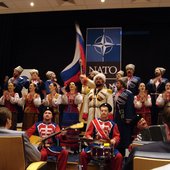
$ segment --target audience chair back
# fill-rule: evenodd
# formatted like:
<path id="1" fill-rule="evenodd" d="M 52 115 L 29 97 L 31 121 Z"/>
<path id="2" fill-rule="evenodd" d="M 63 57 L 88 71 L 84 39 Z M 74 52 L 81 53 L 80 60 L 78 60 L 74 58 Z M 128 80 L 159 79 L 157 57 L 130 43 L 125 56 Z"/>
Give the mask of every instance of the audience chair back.
<path id="1" fill-rule="evenodd" d="M 145 141 L 165 141 L 167 140 L 166 137 L 165 129 L 164 125 L 153 125 L 149 126 L 149 128 L 147 128 L 141 131 L 142 140 Z"/>
<path id="2" fill-rule="evenodd" d="M 149 127 L 152 140 L 153 141 L 166 141 L 167 140 L 166 137 L 165 129 L 164 125 L 153 125 Z"/>
<path id="3" fill-rule="evenodd" d="M 149 152 L 137 151 L 135 154 L 133 162 L 133 169 L 136 170 L 150 170 L 154 168 L 160 167 L 162 166 L 170 163 L 170 153 L 163 153 Z"/>
<path id="4" fill-rule="evenodd" d="M 24 147 L 22 135 L 11 136 L 9 135 L 2 135 L 1 133 L 0 138 L 0 170 L 25 170 L 25 164 L 26 166 L 24 152 Z"/>

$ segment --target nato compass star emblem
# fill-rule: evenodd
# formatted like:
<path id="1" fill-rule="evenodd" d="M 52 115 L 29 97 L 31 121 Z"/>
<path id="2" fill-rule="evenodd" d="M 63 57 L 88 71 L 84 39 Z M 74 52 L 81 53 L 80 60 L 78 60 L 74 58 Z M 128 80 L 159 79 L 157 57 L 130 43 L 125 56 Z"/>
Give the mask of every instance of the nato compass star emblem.
<path id="1" fill-rule="evenodd" d="M 114 45 L 115 45 L 112 40 L 109 36 L 104 35 L 99 37 L 95 40 L 95 41 L 93 45 L 94 48 L 96 52 L 102 55 L 103 56 L 111 51 Z"/>
<path id="2" fill-rule="evenodd" d="M 86 51 L 86 54 L 87 62 L 115 62 L 120 61 L 121 49 L 121 28 L 117 27 L 115 28 L 89 28 L 87 31 Z"/>

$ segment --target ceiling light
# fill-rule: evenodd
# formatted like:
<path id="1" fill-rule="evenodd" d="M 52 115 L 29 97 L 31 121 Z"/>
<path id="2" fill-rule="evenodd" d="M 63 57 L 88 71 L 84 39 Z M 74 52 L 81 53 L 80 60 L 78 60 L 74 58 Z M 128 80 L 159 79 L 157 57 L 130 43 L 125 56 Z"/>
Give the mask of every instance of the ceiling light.
<path id="1" fill-rule="evenodd" d="M 106 2 L 104 1 L 106 0 L 101 0 L 102 3 Z"/>
<path id="2" fill-rule="evenodd" d="M 34 2 L 30 2 L 30 6 L 33 7 L 34 6 Z"/>

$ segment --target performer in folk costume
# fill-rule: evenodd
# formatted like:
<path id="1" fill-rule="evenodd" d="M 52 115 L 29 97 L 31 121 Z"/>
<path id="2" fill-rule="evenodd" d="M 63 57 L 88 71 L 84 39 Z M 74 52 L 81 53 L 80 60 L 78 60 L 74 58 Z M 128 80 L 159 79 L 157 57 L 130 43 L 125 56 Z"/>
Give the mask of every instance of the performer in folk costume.
<path id="1" fill-rule="evenodd" d="M 99 108 L 101 113 L 100 118 L 96 118 L 91 121 L 89 126 L 85 133 L 85 138 L 98 141 L 98 143 L 92 143 L 80 153 L 80 162 L 83 167 L 82 168 L 83 170 L 87 170 L 87 165 L 94 155 L 92 153 L 94 147 L 97 146 L 102 146 L 101 144 L 105 143 L 106 142 L 110 144 L 110 145 L 115 148 L 112 150 L 111 157 L 108 161 L 109 161 L 109 169 L 112 170 L 121 170 L 122 168 L 122 162 L 123 158 L 122 156 L 116 148 L 120 140 L 120 134 L 117 125 L 113 121 L 108 119 L 109 114 L 112 110 L 112 109 L 111 105 L 107 103 L 102 103 Z M 108 156 L 106 155 L 105 155 L 106 157 Z"/>
<path id="2" fill-rule="evenodd" d="M 32 82 L 29 86 L 29 93 L 27 94 L 23 94 L 22 98 L 17 102 L 22 106 L 23 106 L 24 110 L 23 128 L 23 130 L 27 130 L 29 128 L 37 121 L 38 121 L 38 118 L 39 112 L 38 108 L 41 104 L 41 99 L 39 94 L 35 92 L 36 88 L 36 85 L 33 83 Z"/>
<path id="3" fill-rule="evenodd" d="M 0 105 L 2 105 L 9 109 L 12 113 L 12 125 L 10 129 L 15 130 L 16 130 L 17 124 L 18 111 L 18 107 L 16 106 L 18 106 L 19 94 L 14 91 L 15 88 L 13 83 L 8 83 L 8 90 L 4 90 L 3 95 L 2 97 L 1 95 L 0 101 Z"/>
<path id="4" fill-rule="evenodd" d="M 143 117 L 146 121 L 148 125 L 151 125 L 151 111 L 150 109 L 152 105 L 151 98 L 151 97 L 148 93 L 146 89 L 146 87 L 144 83 L 140 83 L 139 86 L 139 92 L 134 98 L 134 106 L 137 114 L 141 115 L 141 117 Z"/>
<path id="5" fill-rule="evenodd" d="M 88 78 L 85 74 L 81 74 L 80 77 L 81 82 L 84 88 L 83 90 L 82 88 L 82 92 L 84 95 L 86 88 L 91 88 L 89 89 L 94 88 L 95 88 L 94 77 L 100 72 L 96 71 L 91 71 Z"/>
<path id="6" fill-rule="evenodd" d="M 121 136 L 120 142 L 118 146 L 119 151 L 124 155 L 125 155 L 125 149 L 127 149 L 129 145 L 132 141 L 133 130 L 133 126 L 131 123 L 136 114 L 135 113 L 133 101 L 134 101 L 134 97 L 133 93 L 129 90 L 126 89 L 126 80 L 125 80 L 122 78 L 118 80 L 116 85 L 117 87 L 117 91 L 114 98 L 115 106 L 115 120 L 114 118 L 115 123 L 117 123 L 120 133 L 120 138 Z"/>
<path id="7" fill-rule="evenodd" d="M 26 85 L 29 80 L 28 77 L 24 76 L 21 76 L 21 72 L 22 73 L 24 69 L 20 66 L 16 66 L 18 67 L 14 68 L 13 75 L 13 77 L 9 78 L 9 79 L 6 85 L 6 89 L 7 89 L 8 83 L 13 83 L 15 87 L 15 92 L 17 92 L 21 98 L 22 95 L 21 92 L 23 87 L 26 87 L 27 89 L 27 85 Z"/>
<path id="8" fill-rule="evenodd" d="M 146 121 L 143 117 L 140 116 L 142 115 L 137 114 L 135 118 L 132 120 L 132 124 L 134 125 L 134 133 L 132 137 L 133 139 L 133 141 L 129 146 L 129 152 L 131 151 L 133 146 L 133 142 L 134 142 L 136 141 L 140 141 L 144 140 L 142 141 L 146 140 L 146 134 L 148 138 L 149 141 L 150 136 L 149 134 L 148 136 L 149 130 L 148 133 L 145 133 L 149 127 Z M 144 136 L 143 134 L 144 131 Z"/>
<path id="9" fill-rule="evenodd" d="M 149 80 L 149 81 L 146 85 L 147 88 L 152 100 L 151 114 L 152 124 L 155 125 L 156 125 L 158 121 L 158 113 L 159 113 L 161 109 L 156 105 L 156 100 L 160 93 L 163 93 L 165 90 L 165 85 L 168 81 L 168 79 L 166 78 L 161 77 L 163 76 L 166 70 L 165 69 L 161 67 L 157 67 L 156 69 L 155 67 L 155 77 Z"/>
<path id="10" fill-rule="evenodd" d="M 109 103 L 112 107 L 113 109 L 113 99 L 112 94 L 108 89 L 104 87 L 106 80 L 106 78 L 104 74 L 102 73 L 98 73 L 94 78 L 95 88 L 92 88 L 88 94 L 87 93 L 88 97 L 86 99 L 85 97 L 84 104 L 83 117 L 81 117 L 85 120 L 87 120 L 87 129 L 91 121 L 95 118 L 99 118 L 100 116 L 100 111 L 99 106 L 103 103 Z M 113 120 L 113 110 L 109 115 L 110 120 Z"/>
<path id="11" fill-rule="evenodd" d="M 123 77 L 124 75 L 124 71 L 121 70 L 117 72 L 116 75 L 116 79 L 112 85 L 110 83 L 109 85 L 111 89 L 112 89 L 113 95 L 115 94 L 117 90 L 116 83 L 118 79 Z"/>
<path id="12" fill-rule="evenodd" d="M 45 82 L 46 95 L 47 94 L 51 93 L 50 92 L 49 86 L 51 83 L 55 83 L 57 86 L 57 93 L 60 93 L 60 89 L 61 91 L 60 86 L 57 82 L 56 74 L 52 71 L 47 71 L 46 74 L 47 80 Z"/>
<path id="13" fill-rule="evenodd" d="M 136 76 L 134 76 L 135 69 L 135 65 L 131 64 L 127 64 L 129 65 L 126 65 L 125 70 L 126 68 L 126 74 L 128 79 L 127 84 L 127 89 L 131 91 L 133 94 L 133 95 L 137 95 L 138 91 L 138 87 L 141 81 L 141 78 Z"/>
<path id="14" fill-rule="evenodd" d="M 29 82 L 27 84 L 28 88 L 30 84 L 33 83 L 36 85 L 36 92 L 40 95 L 41 99 L 44 99 L 46 95 L 45 84 L 44 83 L 39 76 L 39 71 L 36 69 L 32 69 L 30 72 L 31 77 Z"/>
<path id="15" fill-rule="evenodd" d="M 53 113 L 53 119 L 52 121 L 58 124 L 59 124 L 59 106 L 61 103 L 62 97 L 61 99 L 61 94 L 58 94 L 57 91 L 58 91 L 57 88 L 57 84 L 54 82 L 50 84 L 49 87 L 50 93 L 46 95 L 45 99 L 42 100 L 42 104 L 45 106 L 49 106 L 51 109 Z"/>
<path id="16" fill-rule="evenodd" d="M 42 79 L 41 79 L 39 75 L 39 71 L 36 69 L 31 69 L 33 70 L 29 70 L 31 71 L 29 72 L 31 76 L 30 80 L 27 84 L 28 88 L 30 84 L 33 83 L 36 85 L 36 93 L 37 93 L 39 94 L 41 99 L 44 99 L 46 95 L 45 85 Z M 38 108 L 39 112 L 42 113 L 44 112 L 44 105 L 41 104 Z M 38 121 L 41 121 L 43 119 L 42 116 L 44 114 L 39 114 L 38 117 Z"/>
<path id="17" fill-rule="evenodd" d="M 22 73 L 24 69 L 20 66 L 18 66 L 14 68 L 13 72 L 13 76 L 10 78 L 9 79 L 6 83 L 6 85 L 4 85 L 5 89 L 7 89 L 8 85 L 8 83 L 13 83 L 15 87 L 15 92 L 19 94 L 19 97 L 22 97 L 22 90 L 24 86 L 27 90 L 28 88 L 27 83 L 29 82 L 29 78 L 26 76 L 21 76 L 21 72 Z M 21 122 L 23 121 L 23 112 L 22 107 L 18 106 L 17 105 L 18 115 L 18 120 L 16 121 Z"/>
<path id="18" fill-rule="evenodd" d="M 46 161 L 48 156 L 56 156 L 57 158 L 57 164 L 56 162 L 57 168 L 59 170 L 66 170 L 66 168 L 68 157 L 68 151 L 64 150 L 60 145 L 59 147 L 59 141 L 61 137 L 62 139 L 62 135 L 65 135 L 61 133 L 48 139 L 44 141 L 45 143 L 40 149 L 39 147 L 41 154 L 41 159 L 42 161 Z M 26 131 L 27 134 L 30 138 L 33 134 L 34 135 L 40 136 L 42 140 L 46 138 L 50 135 L 54 133 L 60 132 L 60 128 L 58 124 L 52 122 L 52 113 L 48 106 L 43 115 L 43 121 L 37 122 L 31 127 Z"/>
<path id="19" fill-rule="evenodd" d="M 62 103 L 64 106 L 64 108 L 62 118 L 61 127 L 64 128 L 71 125 L 79 122 L 79 114 L 78 105 L 82 103 L 83 98 L 81 94 L 77 91 L 77 87 L 75 83 L 70 81 L 67 92 L 65 88 L 62 89 L 63 93 L 62 98 Z M 68 129 L 66 135 L 65 140 L 64 137 L 61 141 L 61 145 L 66 147 L 70 150 L 75 151 L 77 151 L 79 146 L 78 141 L 79 140 L 70 139 L 76 136 L 78 137 L 80 133 L 80 130 L 76 129 Z"/>
<path id="20" fill-rule="evenodd" d="M 80 118 L 79 116 L 80 121 L 82 121 L 87 122 L 83 119 L 82 119 L 84 107 L 85 105 L 85 101 L 87 101 L 88 95 L 87 95 L 93 87 L 94 88 L 95 88 L 95 84 L 93 80 L 93 79 L 95 76 L 96 75 L 100 72 L 94 70 L 90 72 L 88 78 L 85 74 L 81 74 L 80 77 L 81 85 L 82 83 L 81 93 L 83 96 L 83 101 L 80 107 Z"/>
<path id="21" fill-rule="evenodd" d="M 163 93 L 159 94 L 158 98 L 156 100 L 156 105 L 160 108 L 161 108 L 160 112 L 158 114 L 158 124 L 163 124 L 162 119 L 162 113 L 163 115 L 162 111 L 165 106 L 169 103 L 170 103 L 170 82 L 167 82 L 165 86 L 165 91 Z"/>

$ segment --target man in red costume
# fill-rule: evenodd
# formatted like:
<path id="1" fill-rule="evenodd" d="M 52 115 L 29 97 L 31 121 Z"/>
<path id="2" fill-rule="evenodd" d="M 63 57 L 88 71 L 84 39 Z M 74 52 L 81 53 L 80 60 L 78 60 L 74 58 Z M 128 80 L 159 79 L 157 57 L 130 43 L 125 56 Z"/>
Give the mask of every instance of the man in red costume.
<path id="1" fill-rule="evenodd" d="M 105 141 L 109 142 L 114 148 L 113 153 L 112 153 L 114 156 L 110 158 L 109 163 L 109 169 L 112 170 L 121 170 L 122 168 L 122 162 L 123 158 L 119 151 L 116 149 L 115 148 L 119 142 L 120 140 L 120 134 L 117 125 L 113 121 L 108 119 L 108 115 L 111 111 L 112 109 L 111 105 L 107 103 L 104 103 L 99 106 L 101 114 L 100 118 L 93 119 L 90 124 L 86 132 L 85 131 L 85 136 L 87 139 L 96 140 L 100 142 L 98 143 Z M 92 143 L 80 153 L 80 162 L 83 167 L 83 170 L 87 170 L 87 166 L 88 162 L 94 157 L 91 157 L 91 153 L 93 149 L 94 146 L 98 144 L 96 143 Z"/>
<path id="2" fill-rule="evenodd" d="M 68 152 L 58 145 L 59 141 L 60 138 L 62 137 L 60 133 L 60 129 L 59 125 L 55 125 L 57 124 L 52 122 L 52 118 L 53 116 L 51 111 L 47 109 L 44 113 L 43 116 L 43 121 L 37 122 L 30 128 L 26 131 L 28 136 L 30 137 L 32 135 L 37 135 L 41 137 L 42 139 L 46 138 L 51 134 L 59 132 L 59 134 L 50 138 L 46 140 L 45 141 L 44 147 L 42 147 L 40 151 L 41 153 L 41 160 L 43 161 L 47 160 L 47 156 L 56 156 L 57 158 L 57 169 L 60 170 L 66 170 L 66 168 L 68 157 Z"/>

